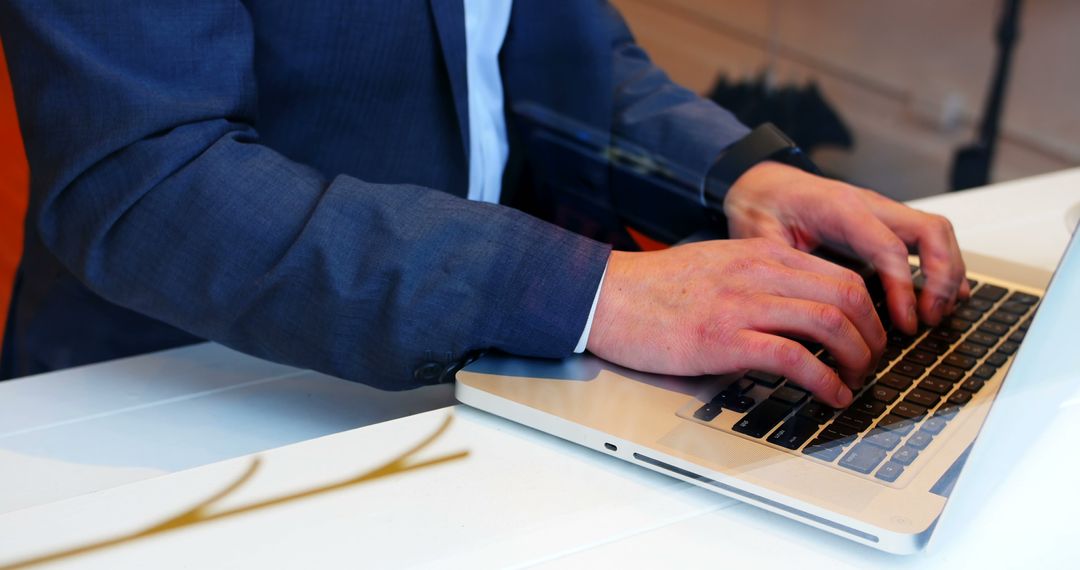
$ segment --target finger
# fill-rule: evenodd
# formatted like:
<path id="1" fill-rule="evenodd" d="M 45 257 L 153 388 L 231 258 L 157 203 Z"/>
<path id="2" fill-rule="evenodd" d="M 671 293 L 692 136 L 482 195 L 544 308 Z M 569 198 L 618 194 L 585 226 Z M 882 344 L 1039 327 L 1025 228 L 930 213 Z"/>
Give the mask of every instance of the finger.
<path id="1" fill-rule="evenodd" d="M 873 352 L 859 331 L 842 310 L 834 305 L 798 299 L 770 296 L 761 296 L 753 306 L 754 310 L 748 321 L 749 328 L 759 332 L 778 334 L 813 340 L 823 345 L 837 360 L 840 378 L 853 389 L 859 389 L 875 362 Z"/>
<path id="2" fill-rule="evenodd" d="M 840 379 L 834 371 L 815 357 L 804 347 L 795 341 L 766 333 L 745 330 L 738 333 L 739 344 L 744 348 L 737 364 L 740 368 L 752 369 L 784 376 L 798 385 L 810 391 L 816 398 L 833 407 L 844 408 L 851 404 L 853 397 L 852 392 Z"/>
<path id="3" fill-rule="evenodd" d="M 926 282 L 918 300 L 919 315 L 927 323 L 936 324 L 947 314 L 951 312 L 957 300 L 965 298 L 971 293 L 966 280 L 966 270 L 951 223 L 944 217 L 928 214 L 891 201 L 875 206 L 877 215 L 905 242 L 915 247 L 918 253 L 922 270 L 926 277 Z"/>
<path id="4" fill-rule="evenodd" d="M 853 272 L 838 267 L 837 278 L 806 271 L 800 271 L 786 267 L 774 269 L 775 275 L 767 284 L 769 292 L 785 297 L 821 303 L 839 308 L 855 327 L 871 353 L 871 359 L 875 362 L 881 357 L 887 340 L 885 331 L 863 280 Z"/>
<path id="5" fill-rule="evenodd" d="M 911 335 L 917 333 L 918 321 L 916 313 L 916 302 L 908 260 L 907 245 L 877 217 L 871 216 L 858 217 L 854 216 L 843 216 L 839 221 L 842 238 L 855 253 L 873 265 L 884 289 L 891 319 L 904 333 Z"/>

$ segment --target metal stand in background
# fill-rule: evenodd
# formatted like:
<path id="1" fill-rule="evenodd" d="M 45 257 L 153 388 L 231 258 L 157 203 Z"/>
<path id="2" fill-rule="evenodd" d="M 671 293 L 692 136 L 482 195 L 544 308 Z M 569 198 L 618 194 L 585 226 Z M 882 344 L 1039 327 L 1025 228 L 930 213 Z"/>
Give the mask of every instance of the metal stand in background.
<path id="1" fill-rule="evenodd" d="M 997 143 L 999 127 L 1013 49 L 1019 36 L 1019 16 L 1021 0 L 1005 0 L 997 32 L 998 55 L 996 67 L 980 126 L 978 139 L 973 143 L 958 150 L 954 158 L 950 179 L 952 191 L 987 185 L 990 180 L 990 174 Z"/>

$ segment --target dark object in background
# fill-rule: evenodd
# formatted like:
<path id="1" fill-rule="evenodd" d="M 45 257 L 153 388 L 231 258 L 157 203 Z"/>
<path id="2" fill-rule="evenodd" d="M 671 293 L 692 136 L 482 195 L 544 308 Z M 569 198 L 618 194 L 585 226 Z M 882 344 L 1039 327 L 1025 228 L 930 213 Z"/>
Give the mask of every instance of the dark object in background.
<path id="1" fill-rule="evenodd" d="M 998 47 L 998 57 L 994 74 L 980 126 L 978 138 L 975 142 L 958 150 L 955 156 L 951 173 L 951 190 L 959 190 L 986 185 L 989 181 L 996 145 L 1013 49 L 1019 37 L 1020 0 L 1005 0 L 996 35 Z"/>
<path id="2" fill-rule="evenodd" d="M 731 82 L 725 77 L 720 77 L 710 93 L 709 98 L 730 111 L 742 122 L 752 128 L 771 122 L 790 137 L 798 146 L 808 153 L 821 146 L 832 146 L 848 149 L 854 145 L 852 133 L 837 112 L 825 99 L 815 82 L 803 87 L 792 86 L 774 87 L 769 85 L 766 73 L 762 73 L 755 80 Z"/>

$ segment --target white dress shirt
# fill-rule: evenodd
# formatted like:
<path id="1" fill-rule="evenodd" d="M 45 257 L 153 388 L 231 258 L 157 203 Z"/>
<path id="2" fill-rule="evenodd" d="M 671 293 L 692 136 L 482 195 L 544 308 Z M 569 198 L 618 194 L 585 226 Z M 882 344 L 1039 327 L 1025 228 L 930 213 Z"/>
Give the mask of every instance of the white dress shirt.
<path id="1" fill-rule="evenodd" d="M 469 175 L 468 196 L 470 200 L 498 203 L 501 195 L 501 182 L 509 151 L 503 103 L 503 90 L 498 58 L 509 24 L 512 0 L 464 0 L 464 5 L 468 94 L 469 150 Z M 578 354 L 585 350 L 599 298 L 600 289 L 598 286 L 588 318 L 575 350 Z"/>

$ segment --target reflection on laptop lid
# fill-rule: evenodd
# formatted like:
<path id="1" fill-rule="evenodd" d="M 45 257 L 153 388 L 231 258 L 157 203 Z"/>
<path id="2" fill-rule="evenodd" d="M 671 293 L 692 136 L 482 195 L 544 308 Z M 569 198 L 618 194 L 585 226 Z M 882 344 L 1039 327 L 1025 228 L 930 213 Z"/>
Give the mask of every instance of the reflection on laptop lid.
<path id="1" fill-rule="evenodd" d="M 964 463 L 963 457 L 958 460 L 958 479 L 933 536 L 932 548 L 950 543 L 970 526 L 969 521 L 976 516 L 987 500 L 1008 478 L 1014 467 L 1020 463 L 1038 437 L 1054 420 L 1062 406 L 1075 394 L 1080 383 L 1080 350 L 1076 350 L 1077 324 L 1080 314 L 1080 228 L 1077 228 L 1059 264 L 1037 314 L 996 398 L 992 402 L 992 408 Z"/>

